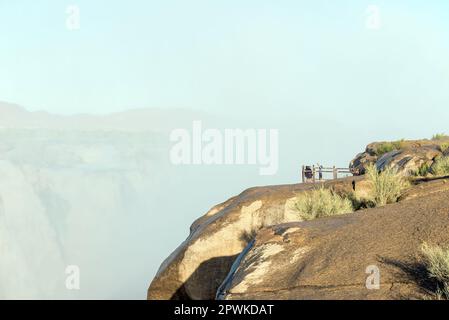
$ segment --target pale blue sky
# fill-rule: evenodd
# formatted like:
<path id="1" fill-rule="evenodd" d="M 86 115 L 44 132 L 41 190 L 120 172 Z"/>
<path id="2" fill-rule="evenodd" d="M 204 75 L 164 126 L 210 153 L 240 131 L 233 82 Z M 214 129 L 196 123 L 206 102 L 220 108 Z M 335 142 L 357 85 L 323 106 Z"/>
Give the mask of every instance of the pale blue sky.
<path id="1" fill-rule="evenodd" d="M 115 229 L 114 219 L 100 227 L 102 231 L 109 230 L 119 242 L 118 249 L 131 254 L 126 266 L 115 264 L 106 273 L 100 268 L 93 284 L 110 281 L 109 275 L 125 274 L 132 264 L 136 271 L 126 286 L 118 290 L 121 297 L 146 297 L 146 287 L 161 262 L 183 239 L 191 222 L 210 208 L 250 186 L 299 182 L 301 165 L 319 162 L 327 166 L 344 166 L 371 141 L 430 137 L 435 133 L 449 131 L 449 0 L 370 0 L 130 0 L 126 1 L 102 0 L 0 0 L 0 100 L 19 104 L 30 110 L 42 110 L 62 114 L 87 113 L 106 113 L 144 107 L 199 109 L 218 117 L 222 126 L 229 126 L 222 119 L 232 119 L 241 128 L 280 128 L 279 173 L 273 176 L 259 176 L 257 167 L 219 166 L 183 166 L 166 168 L 168 151 L 158 163 L 152 155 L 148 160 L 149 170 L 158 174 L 154 181 L 157 191 L 145 192 L 145 197 L 152 197 L 148 208 L 141 209 L 138 201 L 124 201 L 123 210 L 129 205 L 131 212 L 145 211 L 145 218 L 130 216 L 129 222 L 143 227 L 135 232 L 126 226 Z M 81 30 L 69 31 L 66 27 L 66 7 L 73 3 L 81 9 Z M 377 30 L 366 29 L 366 8 L 376 4 L 380 10 L 381 28 Z M 134 243 L 137 238 L 140 244 L 155 243 L 147 255 L 142 255 L 141 245 Z M 103 239 L 100 243 L 107 243 L 106 256 L 113 246 Z M 117 255 L 110 254 L 100 267 Z M 99 247 L 88 247 L 87 254 Z M 149 241 L 139 241 L 141 236 Z M 177 117 L 174 111 L 168 115 Z"/>
<path id="2" fill-rule="evenodd" d="M 0 0 L 0 100 L 21 104 L 32 110 L 43 109 L 51 112 L 67 114 L 83 112 L 104 113 L 138 107 L 190 108 L 222 113 L 286 112 L 290 115 L 309 113 L 354 119 L 362 113 L 387 114 L 394 117 L 408 114 L 411 121 L 422 119 L 423 112 L 429 111 L 447 119 L 449 115 L 449 3 L 445 0 L 428 2 L 407 0 L 385 1 L 272 1 L 261 0 L 117 1 L 93 0 L 56 1 Z M 71 32 L 65 28 L 66 6 L 76 4 L 81 8 L 81 30 Z M 370 30 L 365 27 L 366 9 L 371 3 L 381 9 L 381 30 Z"/>

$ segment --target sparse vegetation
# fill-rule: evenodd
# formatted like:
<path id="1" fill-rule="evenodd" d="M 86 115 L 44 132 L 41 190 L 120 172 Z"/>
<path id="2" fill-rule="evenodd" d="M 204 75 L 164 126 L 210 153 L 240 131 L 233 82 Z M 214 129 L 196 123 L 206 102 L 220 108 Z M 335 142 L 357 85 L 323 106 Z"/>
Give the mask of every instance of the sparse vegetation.
<path id="1" fill-rule="evenodd" d="M 432 138 L 432 140 L 436 140 L 449 139 L 449 136 L 444 133 L 436 133 L 438 134 L 434 134 Z"/>
<path id="2" fill-rule="evenodd" d="M 431 170 L 431 166 L 429 164 L 425 163 L 419 167 L 414 173 L 415 176 L 419 177 L 423 177 L 427 176 L 430 172 Z"/>
<path id="3" fill-rule="evenodd" d="M 442 143 L 440 146 L 441 151 L 444 152 L 449 149 L 449 142 L 444 142 L 446 143 Z"/>
<path id="4" fill-rule="evenodd" d="M 294 208 L 298 211 L 300 217 L 304 220 L 311 220 L 324 217 L 349 213 L 353 212 L 354 210 L 351 200 L 345 197 L 343 197 L 337 194 L 332 190 L 321 187 L 321 188 L 299 194 Z"/>
<path id="5" fill-rule="evenodd" d="M 428 277 L 436 281 L 437 285 L 436 292 L 435 292 L 437 299 L 449 299 L 449 247 L 433 246 L 423 243 L 421 249 L 424 265 L 428 273 Z"/>
<path id="6" fill-rule="evenodd" d="M 283 213 L 281 214 L 277 213 L 273 213 L 264 217 L 260 217 L 253 222 L 249 229 L 243 230 L 239 236 L 239 240 L 244 243 L 247 244 L 257 237 L 258 232 L 262 229 L 270 226 L 279 224 L 283 222 Z"/>
<path id="7" fill-rule="evenodd" d="M 242 233 L 240 235 L 239 240 L 245 244 L 245 245 L 249 243 L 256 238 L 257 234 L 260 229 L 262 229 L 262 226 L 258 227 L 251 228 L 249 231 L 242 231 Z"/>
<path id="8" fill-rule="evenodd" d="M 391 168 L 387 168 L 381 172 L 377 169 L 376 165 L 372 165 L 367 168 L 366 176 L 372 185 L 371 200 L 374 206 L 382 206 L 391 203 L 397 202 L 404 192 L 410 185 L 408 181 L 404 176 L 400 174 L 395 170 Z"/>
<path id="9" fill-rule="evenodd" d="M 433 165 L 432 164 L 432 169 L 431 169 L 434 175 L 439 176 L 444 176 L 449 175 L 449 157 L 442 157 L 438 159 L 437 159 Z"/>
<path id="10" fill-rule="evenodd" d="M 394 150 L 399 150 L 403 148 L 404 146 L 404 139 L 400 140 L 391 142 L 384 142 L 380 144 L 379 145 L 376 150 L 376 155 L 379 157 L 383 156 L 385 154 Z"/>

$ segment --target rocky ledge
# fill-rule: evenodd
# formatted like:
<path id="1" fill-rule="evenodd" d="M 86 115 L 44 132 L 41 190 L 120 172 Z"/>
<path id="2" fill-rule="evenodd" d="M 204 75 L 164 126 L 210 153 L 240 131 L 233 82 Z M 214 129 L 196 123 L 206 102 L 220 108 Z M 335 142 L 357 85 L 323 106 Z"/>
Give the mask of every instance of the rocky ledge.
<path id="1" fill-rule="evenodd" d="M 350 163 L 350 170 L 356 175 L 365 175 L 366 169 L 370 164 L 375 164 L 381 171 L 387 167 L 392 167 L 406 175 L 414 175 L 425 167 L 430 168 L 440 156 L 449 156 L 449 137 L 441 137 L 443 138 L 432 140 L 402 140 L 391 142 L 377 142 L 369 144 L 364 151 L 356 156 Z"/>
<path id="2" fill-rule="evenodd" d="M 347 215 L 304 222 L 295 222 L 277 225 L 262 230 L 257 236 L 253 246 L 241 261 L 237 270 L 228 281 L 222 297 L 226 299 L 424 299 L 429 294 L 424 267 L 420 265 L 419 251 L 422 241 L 439 244 L 449 243 L 449 209 L 447 203 L 449 196 L 449 185 L 441 181 L 432 183 L 422 184 L 414 191 L 419 193 L 419 197 L 383 207 L 360 211 Z M 378 270 L 380 287 L 371 289 L 365 284 L 374 270 Z"/>
<path id="3" fill-rule="evenodd" d="M 221 204 L 216 206 L 192 224 L 190 235 L 163 263 L 148 290 L 148 299 L 382 299 L 425 299 L 430 293 L 425 271 L 419 256 L 421 243 L 449 244 L 449 181 L 442 177 L 414 178 L 413 184 L 398 202 L 381 207 L 362 209 L 352 213 L 302 222 L 293 205 L 298 195 L 317 187 L 313 184 L 299 184 L 251 188 Z M 362 175 L 328 182 L 323 185 L 337 193 L 349 193 L 355 190 L 361 194 L 367 193 L 372 186 Z M 418 158 L 427 150 L 438 151 L 437 157 L 444 156 L 440 146 L 425 143 L 419 146 L 389 151 L 383 155 L 394 152 Z M 399 171 L 406 172 L 410 161 L 392 161 L 388 163 L 397 166 Z M 374 271 L 379 278 L 379 287 L 371 288 L 367 284 Z M 377 160 L 371 159 L 371 163 L 379 162 L 381 156 Z"/>

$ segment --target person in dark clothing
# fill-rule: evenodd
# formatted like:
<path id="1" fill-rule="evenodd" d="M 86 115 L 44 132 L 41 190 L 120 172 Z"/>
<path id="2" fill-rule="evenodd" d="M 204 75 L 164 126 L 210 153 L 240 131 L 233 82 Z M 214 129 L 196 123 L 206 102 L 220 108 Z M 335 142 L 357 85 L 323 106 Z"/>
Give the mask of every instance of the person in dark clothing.
<path id="1" fill-rule="evenodd" d="M 308 179 L 308 180 L 312 179 L 313 176 L 312 169 L 310 166 L 306 166 L 304 172 L 306 179 Z"/>

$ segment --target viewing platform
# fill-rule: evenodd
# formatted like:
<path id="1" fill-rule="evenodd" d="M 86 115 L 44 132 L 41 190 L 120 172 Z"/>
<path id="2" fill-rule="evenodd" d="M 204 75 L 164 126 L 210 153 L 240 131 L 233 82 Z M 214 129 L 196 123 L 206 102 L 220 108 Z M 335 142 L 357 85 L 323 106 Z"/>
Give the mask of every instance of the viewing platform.
<path id="1" fill-rule="evenodd" d="M 302 170 L 301 178 L 303 183 L 310 183 L 323 182 L 353 175 L 349 168 L 340 168 L 335 166 L 331 167 L 327 167 L 312 165 L 313 166 L 303 165 Z"/>

